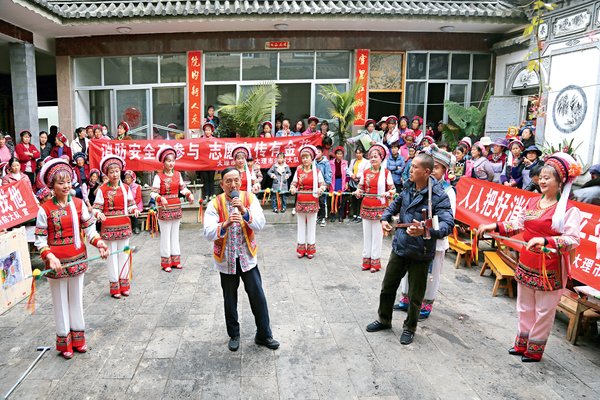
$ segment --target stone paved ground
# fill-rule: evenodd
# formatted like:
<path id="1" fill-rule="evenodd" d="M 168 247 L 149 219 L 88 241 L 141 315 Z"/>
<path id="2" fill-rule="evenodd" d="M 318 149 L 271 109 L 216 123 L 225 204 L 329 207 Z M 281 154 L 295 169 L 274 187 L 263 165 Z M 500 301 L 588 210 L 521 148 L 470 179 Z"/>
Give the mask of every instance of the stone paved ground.
<path id="1" fill-rule="evenodd" d="M 507 354 L 516 327 L 515 300 L 502 296 L 491 298 L 492 278 L 479 276 L 478 269 L 453 269 L 454 255 L 448 255 L 442 278 L 440 294 L 430 319 L 420 324 L 414 344 L 404 347 L 398 342 L 404 313 L 395 314 L 393 331 L 367 334 L 364 327 L 375 318 L 382 275 L 360 271 L 362 229 L 359 224 L 337 224 L 318 229 L 318 256 L 313 260 L 297 260 L 294 251 L 295 224 L 269 224 L 259 236 L 260 264 L 270 310 L 274 335 L 283 345 L 275 352 L 253 344 L 254 323 L 245 294 L 240 295 L 242 345 L 237 354 L 228 351 L 218 274 L 212 269 L 210 244 L 201 237 L 198 225 L 186 225 L 181 233 L 185 269 L 168 274 L 159 271 L 158 241 L 145 233 L 132 240 L 140 250 L 135 259 L 132 297 L 120 300 L 109 298 L 106 272 L 100 263 L 94 263 L 87 275 L 84 297 L 89 352 L 66 362 L 53 350 L 46 355 L 12 397 L 16 399 L 50 398 L 55 399 L 219 399 L 549 399 L 600 398 L 600 341 L 596 338 L 584 338 L 574 347 L 565 340 L 566 321 L 556 321 L 543 363 L 525 364 Z M 36 356 L 36 345 L 53 345 L 54 326 L 47 282 L 40 282 L 36 315 L 28 315 L 23 303 L 1 316 L 0 395 L 5 393 Z M 390 240 L 384 241 L 384 254 L 389 254 Z"/>

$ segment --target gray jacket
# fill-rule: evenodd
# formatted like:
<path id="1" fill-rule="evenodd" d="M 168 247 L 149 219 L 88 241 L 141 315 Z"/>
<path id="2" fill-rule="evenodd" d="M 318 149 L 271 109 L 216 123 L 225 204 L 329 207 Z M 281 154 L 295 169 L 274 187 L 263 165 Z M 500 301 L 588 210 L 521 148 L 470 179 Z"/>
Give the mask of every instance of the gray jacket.
<path id="1" fill-rule="evenodd" d="M 288 191 L 288 180 L 291 176 L 291 171 L 288 165 L 284 163 L 283 171 L 279 171 L 277 167 L 279 166 L 276 162 L 269 170 L 267 174 L 271 177 L 273 181 L 272 186 L 272 190 L 277 191 L 282 191 L 280 192 Z"/>

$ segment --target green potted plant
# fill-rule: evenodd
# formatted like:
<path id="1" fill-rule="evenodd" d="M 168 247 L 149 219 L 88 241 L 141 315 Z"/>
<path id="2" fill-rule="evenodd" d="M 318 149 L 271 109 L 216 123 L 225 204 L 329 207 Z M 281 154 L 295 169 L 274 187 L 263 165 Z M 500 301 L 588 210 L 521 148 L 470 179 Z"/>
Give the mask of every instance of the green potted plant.
<path id="1" fill-rule="evenodd" d="M 359 104 L 359 100 L 356 99 L 356 95 L 363 84 L 358 80 L 346 91 L 340 91 L 335 85 L 327 85 L 322 88 L 320 92 L 321 96 L 330 103 L 329 111 L 332 118 L 337 119 L 338 125 L 335 132 L 336 138 L 336 143 L 343 146 L 346 144 L 346 140 L 351 133 L 351 127 L 356 117 L 354 110 Z"/>

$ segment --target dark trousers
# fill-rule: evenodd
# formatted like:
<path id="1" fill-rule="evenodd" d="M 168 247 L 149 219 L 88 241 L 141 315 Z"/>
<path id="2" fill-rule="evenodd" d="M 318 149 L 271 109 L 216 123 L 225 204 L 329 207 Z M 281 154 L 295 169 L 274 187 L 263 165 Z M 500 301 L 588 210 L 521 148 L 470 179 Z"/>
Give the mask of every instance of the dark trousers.
<path id="1" fill-rule="evenodd" d="M 320 197 L 319 195 L 319 208 L 317 216 L 318 219 L 322 219 L 327 218 L 328 213 L 327 210 L 328 207 L 327 202 L 329 194 L 326 190 Z"/>
<path id="2" fill-rule="evenodd" d="M 240 333 L 237 308 L 240 277 L 244 284 L 244 288 L 248 296 L 252 312 L 254 316 L 257 329 L 256 337 L 259 339 L 264 339 L 272 337 L 266 299 L 262 286 L 262 281 L 258 265 L 247 272 L 242 272 L 239 259 L 236 259 L 236 274 L 232 275 L 220 273 L 222 292 L 223 290 L 225 317 L 228 335 L 231 337 L 238 337 Z"/>
<path id="3" fill-rule="evenodd" d="M 203 197 L 207 197 L 209 198 L 213 196 L 214 194 L 214 178 L 215 172 L 213 171 L 200 171 L 200 177 L 203 183 Z"/>
<path id="4" fill-rule="evenodd" d="M 30 181 L 32 188 L 35 188 L 35 174 L 32 172 L 24 172 L 28 177 Z M 34 193 L 35 195 L 35 191 L 34 189 Z"/>
<path id="5" fill-rule="evenodd" d="M 378 314 L 380 323 L 391 324 L 394 304 L 400 283 L 405 274 L 408 273 L 409 295 L 410 300 L 407 317 L 404 323 L 403 328 L 412 332 L 416 332 L 418 319 L 427 284 L 428 268 L 430 260 L 421 261 L 399 256 L 392 251 L 386 270 L 381 289 Z"/>
<path id="6" fill-rule="evenodd" d="M 141 227 L 141 223 L 140 219 L 139 219 L 135 217 L 131 216 L 130 219 L 132 227 L 132 229 L 138 228 L 139 230 Z"/>
<path id="7" fill-rule="evenodd" d="M 362 198 L 358 198 L 355 196 L 347 196 L 349 197 L 350 205 L 350 209 L 349 216 L 352 215 L 353 217 L 358 216 L 360 216 L 360 211 L 362 202 Z"/>

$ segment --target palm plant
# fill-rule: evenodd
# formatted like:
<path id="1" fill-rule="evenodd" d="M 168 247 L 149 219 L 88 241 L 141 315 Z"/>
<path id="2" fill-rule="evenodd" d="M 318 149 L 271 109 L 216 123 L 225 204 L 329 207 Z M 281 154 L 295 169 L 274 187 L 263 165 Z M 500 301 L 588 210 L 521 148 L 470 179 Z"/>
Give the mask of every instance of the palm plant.
<path id="1" fill-rule="evenodd" d="M 448 100 L 444 101 L 444 106 L 450 120 L 450 122 L 445 126 L 443 134 L 445 139 L 452 148 L 465 136 L 469 136 L 473 139 L 478 138 L 485 129 L 485 122 L 488 104 L 492 91 L 488 90 L 481 102 L 479 108 L 474 106 L 466 107 L 453 101 Z"/>
<path id="2" fill-rule="evenodd" d="M 362 86 L 362 82 L 357 80 L 348 91 L 341 91 L 334 85 L 327 85 L 323 87 L 320 92 L 321 96 L 330 103 L 329 110 L 331 117 L 338 119 L 338 128 L 336 132 L 337 140 L 340 145 L 345 145 L 347 137 L 351 134 L 351 127 L 356 117 L 354 110 L 359 104 L 360 100 L 355 99 L 358 91 Z"/>
<path id="3" fill-rule="evenodd" d="M 280 93 L 276 84 L 259 84 L 249 89 L 246 93 L 242 93 L 236 100 L 235 94 L 228 94 L 220 95 L 217 100 L 221 105 L 218 111 L 224 125 L 229 129 L 243 137 L 254 137 L 258 136 L 261 123 L 270 119 L 273 107 L 276 107 L 280 99 Z"/>

